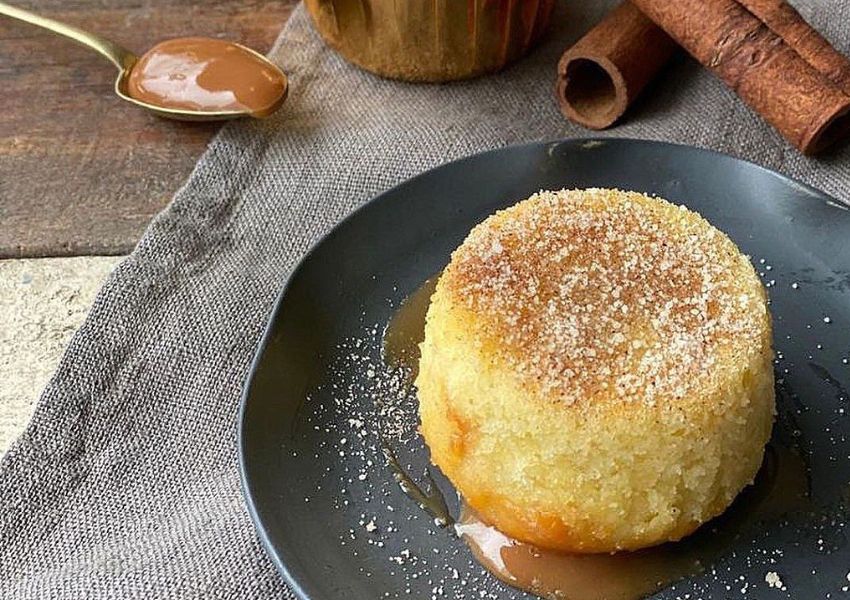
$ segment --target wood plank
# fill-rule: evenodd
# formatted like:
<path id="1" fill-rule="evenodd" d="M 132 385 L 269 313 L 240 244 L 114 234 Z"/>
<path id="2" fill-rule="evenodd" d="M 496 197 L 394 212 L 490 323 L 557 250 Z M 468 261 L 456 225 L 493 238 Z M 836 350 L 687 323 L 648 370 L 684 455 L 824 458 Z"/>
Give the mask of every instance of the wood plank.
<path id="1" fill-rule="evenodd" d="M 127 253 L 134 245 L 152 216 L 162 208 L 189 174 L 202 150 L 220 125 L 176 123 L 149 115 L 112 95 L 116 70 L 97 54 L 41 30 L 0 16 L 0 235 L 0 257 Z M 18 5 L 96 32 L 140 53 L 162 39 L 191 35 L 203 35 L 236 40 L 264 52 L 269 49 L 297 0 L 21 0 Z"/>

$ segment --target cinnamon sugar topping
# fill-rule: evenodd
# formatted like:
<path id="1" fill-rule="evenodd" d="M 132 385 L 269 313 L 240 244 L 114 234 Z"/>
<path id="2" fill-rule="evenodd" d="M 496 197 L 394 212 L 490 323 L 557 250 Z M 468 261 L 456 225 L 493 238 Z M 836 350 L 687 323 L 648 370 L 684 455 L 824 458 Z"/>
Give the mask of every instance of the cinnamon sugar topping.
<path id="1" fill-rule="evenodd" d="M 471 311 L 479 343 L 519 371 L 523 380 L 570 403 L 603 395 L 653 403 L 662 398 L 681 398 L 729 361 L 743 360 L 766 330 L 767 315 L 763 289 L 749 261 L 727 237 L 694 212 L 642 194 L 601 189 L 541 192 L 479 224 L 455 253 L 440 283 L 455 299 Z"/>

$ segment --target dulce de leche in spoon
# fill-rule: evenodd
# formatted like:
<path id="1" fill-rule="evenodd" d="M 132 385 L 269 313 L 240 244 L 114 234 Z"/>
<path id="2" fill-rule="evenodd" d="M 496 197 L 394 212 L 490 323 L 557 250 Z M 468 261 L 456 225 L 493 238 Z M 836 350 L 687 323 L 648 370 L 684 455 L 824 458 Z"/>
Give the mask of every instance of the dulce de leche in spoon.
<path id="1" fill-rule="evenodd" d="M 160 43 L 144 54 L 132 67 L 126 82 L 126 94 L 136 100 L 159 107 L 204 112 L 240 112 L 257 117 L 267 116 L 280 106 L 287 94 L 287 78 L 278 68 L 256 52 L 238 44 L 216 39 L 192 37 L 168 40 Z"/>
<path id="2" fill-rule="evenodd" d="M 115 93 L 123 99 L 164 117 L 181 120 L 198 121 L 231 119 L 244 116 L 265 117 L 277 110 L 287 97 L 288 78 L 276 65 L 260 54 L 242 45 L 217 39 L 194 37 L 173 39 L 159 43 L 140 57 L 112 41 L 68 24 L 45 17 L 0 1 L 0 14 L 41 27 L 96 51 L 115 65 L 119 72 L 115 82 Z"/>

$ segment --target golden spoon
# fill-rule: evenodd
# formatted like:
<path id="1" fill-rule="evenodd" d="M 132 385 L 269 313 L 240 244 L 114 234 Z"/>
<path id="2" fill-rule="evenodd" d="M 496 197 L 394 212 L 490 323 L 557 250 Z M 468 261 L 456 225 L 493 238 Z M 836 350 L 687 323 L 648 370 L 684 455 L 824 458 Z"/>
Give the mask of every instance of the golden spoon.
<path id="1" fill-rule="evenodd" d="M 71 39 L 98 52 L 112 62 L 119 70 L 114 89 L 116 94 L 123 99 L 163 117 L 188 121 L 207 121 L 231 119 L 246 116 L 262 117 L 270 114 L 279 108 L 285 100 L 288 89 L 287 78 L 281 70 L 264 56 L 239 44 L 201 38 L 190 38 L 183 40 L 174 40 L 158 45 L 140 59 L 135 54 L 111 41 L 73 26 L 0 2 L 0 15 L 5 15 L 46 29 L 54 33 Z M 138 67 L 148 68 L 151 62 L 145 59 L 160 47 L 174 42 L 189 42 L 193 48 L 205 44 L 217 49 L 222 49 L 241 60 L 237 68 L 230 70 L 236 82 L 242 81 L 243 92 L 255 92 L 257 81 L 262 85 L 271 83 L 273 87 L 266 86 L 263 106 L 254 108 L 236 100 L 237 96 L 221 86 L 220 75 L 228 73 L 228 69 L 219 64 L 213 91 L 196 86 L 202 92 L 220 98 L 222 93 L 235 100 L 224 108 L 220 105 L 210 105 L 206 111 L 202 107 L 170 106 L 166 104 L 188 104 L 180 98 L 174 103 L 166 100 L 144 100 L 133 96 L 129 84 L 135 66 L 135 79 L 139 78 Z M 156 72 L 160 79 L 155 85 L 178 85 L 182 94 L 187 83 L 194 84 L 205 75 L 209 80 L 209 73 L 203 73 L 209 62 L 190 53 L 178 58 L 190 57 L 189 71 L 173 73 Z M 244 83 L 246 59 L 256 65 L 257 73 L 247 73 L 251 76 L 249 84 Z M 146 98 L 159 98 L 155 95 L 145 94 Z M 135 83 L 133 89 L 141 89 Z"/>

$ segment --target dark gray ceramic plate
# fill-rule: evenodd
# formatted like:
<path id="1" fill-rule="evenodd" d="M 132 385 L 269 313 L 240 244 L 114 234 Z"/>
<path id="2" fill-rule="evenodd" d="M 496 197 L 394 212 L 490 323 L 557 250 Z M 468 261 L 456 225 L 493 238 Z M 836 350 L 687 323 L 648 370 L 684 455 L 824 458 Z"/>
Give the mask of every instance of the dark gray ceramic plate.
<path id="1" fill-rule="evenodd" d="M 441 269 L 472 226 L 490 214 L 541 189 L 569 187 L 615 187 L 653 193 L 696 210 L 735 240 L 762 274 L 771 297 L 779 383 L 777 428 L 795 439 L 808 465 L 813 504 L 805 512 L 741 531 L 704 573 L 660 590 L 656 598 L 698 597 L 811 598 L 842 595 L 849 585 L 850 555 L 845 535 L 844 502 L 850 479 L 850 411 L 846 390 L 850 384 L 850 211 L 819 191 L 749 163 L 695 148 L 635 140 L 573 140 L 501 149 L 454 162 L 418 176 L 385 193 L 352 214 L 309 252 L 285 285 L 257 355 L 241 408 L 240 461 L 246 499 L 261 539 L 284 577 L 301 598 L 313 600 L 375 600 L 379 598 L 525 598 L 480 570 L 461 541 L 435 524 L 399 490 L 383 461 L 376 432 L 379 425 L 411 472 L 422 473 L 428 454 L 415 432 L 415 401 L 401 371 L 383 366 L 380 353 L 381 330 L 401 300 Z M 767 587 L 766 573 L 777 572 L 785 589 Z"/>

